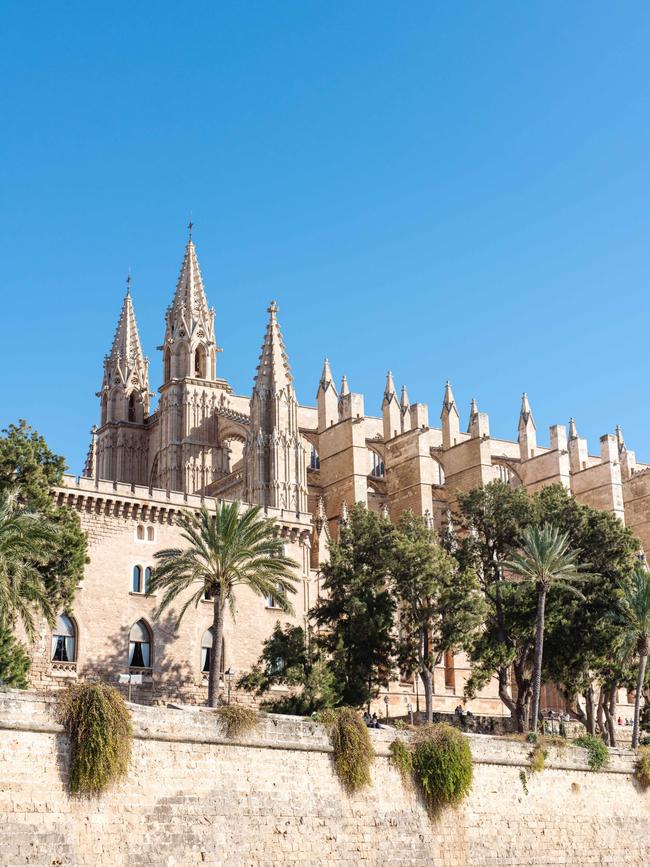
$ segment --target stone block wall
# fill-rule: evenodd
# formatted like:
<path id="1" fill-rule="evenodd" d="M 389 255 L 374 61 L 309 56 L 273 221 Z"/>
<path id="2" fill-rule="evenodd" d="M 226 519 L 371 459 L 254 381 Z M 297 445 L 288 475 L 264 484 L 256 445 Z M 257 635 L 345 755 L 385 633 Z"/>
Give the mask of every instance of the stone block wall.
<path id="1" fill-rule="evenodd" d="M 545 771 L 528 778 L 526 794 L 519 775 L 527 765 L 529 745 L 488 736 L 470 736 L 475 765 L 473 790 L 463 805 L 430 821 L 416 791 L 406 788 L 388 762 L 388 746 L 396 733 L 387 730 L 371 731 L 377 755 L 372 772 L 372 787 L 352 797 L 344 792 L 334 774 L 329 740 L 320 725 L 288 717 L 263 717 L 256 731 L 237 742 L 226 740 L 213 714 L 205 709 L 132 706 L 135 734 L 129 778 L 96 799 L 71 798 L 66 794 L 67 741 L 54 721 L 51 701 L 15 691 L 0 692 L 0 865 L 129 865 L 133 867 L 203 864 L 236 867 L 259 865 L 445 865 L 449 867 L 612 864 L 643 865 L 650 862 L 649 793 L 640 790 L 632 779 L 633 757 L 613 750 L 608 771 L 595 774 L 587 769 L 584 751 L 568 748 L 550 751 Z"/>

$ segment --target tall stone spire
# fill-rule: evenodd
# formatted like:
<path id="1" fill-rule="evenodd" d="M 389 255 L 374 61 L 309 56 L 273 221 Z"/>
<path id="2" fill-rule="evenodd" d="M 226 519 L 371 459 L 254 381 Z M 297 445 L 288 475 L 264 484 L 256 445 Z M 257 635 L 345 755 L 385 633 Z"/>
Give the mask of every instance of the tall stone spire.
<path id="1" fill-rule="evenodd" d="M 194 243 L 191 234 L 186 246 L 173 301 L 166 313 L 166 326 L 164 346 L 164 382 L 189 376 L 200 379 L 214 380 L 216 375 L 216 345 L 214 331 L 214 309 L 209 308 Z"/>
<path id="2" fill-rule="evenodd" d="M 450 382 L 446 381 L 441 417 L 443 438 L 443 448 L 449 448 L 457 444 L 459 438 L 460 428 L 460 420 L 458 411 Z"/>
<path id="3" fill-rule="evenodd" d="M 350 393 L 347 377 L 345 374 L 342 377 L 340 394 L 341 398 Z"/>
<path id="4" fill-rule="evenodd" d="M 328 359 L 325 357 L 317 394 L 318 429 L 319 433 L 339 421 L 339 409 L 338 409 L 339 397 L 333 379 Z"/>
<path id="5" fill-rule="evenodd" d="M 468 428 L 467 432 L 470 433 L 472 432 L 472 426 L 474 421 L 478 415 L 478 405 L 476 399 L 472 398 L 471 400 L 469 418 Z"/>
<path id="6" fill-rule="evenodd" d="M 403 385 L 401 391 L 400 403 L 401 419 L 402 432 L 408 432 L 411 428 L 410 403 L 406 385 Z"/>
<path id="7" fill-rule="evenodd" d="M 250 426 L 244 448 L 244 497 L 247 502 L 299 512 L 307 511 L 306 454 L 298 428 L 298 406 L 287 356 L 277 317 L 277 305 L 273 301 L 268 309 L 269 318 L 263 342 L 250 405 Z"/>
<path id="8" fill-rule="evenodd" d="M 527 393 L 523 392 L 518 427 L 518 438 L 521 460 L 527 460 L 534 456 L 537 447 L 536 436 L 536 427 L 529 401 Z"/>
<path id="9" fill-rule="evenodd" d="M 103 383 L 98 395 L 101 399 L 101 425 L 113 421 L 128 421 L 142 423 L 149 409 L 148 360 L 143 353 L 135 316 L 129 277 L 127 287 L 110 353 L 105 357 Z"/>
<path id="10" fill-rule="evenodd" d="M 382 405 L 382 411 L 384 440 L 387 441 L 401 433 L 402 426 L 401 417 L 401 411 L 396 392 L 392 372 L 388 370 Z"/>

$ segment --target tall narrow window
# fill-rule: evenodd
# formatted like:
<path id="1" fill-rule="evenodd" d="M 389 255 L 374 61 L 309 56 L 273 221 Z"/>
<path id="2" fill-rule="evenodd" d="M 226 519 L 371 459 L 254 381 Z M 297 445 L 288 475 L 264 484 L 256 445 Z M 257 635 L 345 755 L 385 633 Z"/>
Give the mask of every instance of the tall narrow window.
<path id="1" fill-rule="evenodd" d="M 133 566 L 132 583 L 132 592 L 137 593 L 142 592 L 142 567 L 138 565 Z"/>
<path id="2" fill-rule="evenodd" d="M 135 398 L 133 393 L 131 393 L 128 403 L 128 422 L 135 422 Z"/>
<path id="3" fill-rule="evenodd" d="M 131 629 L 129 636 L 129 666 L 140 668 L 151 668 L 151 634 L 149 628 L 144 620 L 139 620 Z"/>
<path id="4" fill-rule="evenodd" d="M 147 593 L 149 592 L 152 574 L 152 567 L 146 567 L 144 574 L 144 581 L 143 592 Z"/>
<path id="5" fill-rule="evenodd" d="M 148 525 L 147 530 L 147 541 L 151 542 L 155 541 L 155 534 L 154 527 Z"/>
<path id="6" fill-rule="evenodd" d="M 57 619 L 55 630 L 52 636 L 51 651 L 51 661 L 72 662 L 76 660 L 76 632 L 75 627 L 71 619 L 64 614 L 60 614 Z"/>
<path id="7" fill-rule="evenodd" d="M 446 689 L 453 691 L 455 691 L 455 676 L 454 655 L 452 650 L 446 650 L 444 654 L 445 684 Z"/>
<path id="8" fill-rule="evenodd" d="M 168 382 L 171 378 L 171 358 L 169 349 L 166 349 L 164 356 L 164 382 Z"/>
<path id="9" fill-rule="evenodd" d="M 204 632 L 201 645 L 201 671 L 204 673 L 209 673 L 211 665 L 213 630 L 211 628 Z M 220 674 L 225 673 L 225 641 L 222 637 L 220 668 Z"/>
<path id="10" fill-rule="evenodd" d="M 145 538 L 145 530 L 143 525 L 138 525 L 136 529 L 136 537 L 138 541 L 143 541 Z"/>

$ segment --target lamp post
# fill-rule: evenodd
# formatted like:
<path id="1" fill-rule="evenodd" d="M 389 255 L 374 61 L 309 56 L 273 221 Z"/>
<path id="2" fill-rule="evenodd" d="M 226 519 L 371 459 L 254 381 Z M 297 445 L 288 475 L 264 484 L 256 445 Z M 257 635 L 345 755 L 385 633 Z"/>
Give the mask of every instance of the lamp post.
<path id="1" fill-rule="evenodd" d="M 411 702 L 407 700 L 407 712 L 409 717 L 410 725 L 413 725 L 413 707 Z"/>
<path id="2" fill-rule="evenodd" d="M 386 724 L 388 724 L 389 716 L 389 698 L 387 693 L 384 697 L 384 700 L 386 712 Z"/>
<path id="3" fill-rule="evenodd" d="M 230 667 L 224 672 L 227 684 L 227 704 L 230 705 L 231 701 L 231 692 L 232 680 L 235 674 L 235 670 Z"/>

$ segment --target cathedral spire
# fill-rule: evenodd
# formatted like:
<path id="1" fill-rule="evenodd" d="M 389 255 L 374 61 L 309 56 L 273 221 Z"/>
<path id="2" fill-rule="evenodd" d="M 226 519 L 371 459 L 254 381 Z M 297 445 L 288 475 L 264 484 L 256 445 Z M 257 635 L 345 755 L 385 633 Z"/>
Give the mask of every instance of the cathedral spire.
<path id="1" fill-rule="evenodd" d="M 392 372 L 388 370 L 382 405 L 382 411 L 384 440 L 387 441 L 398 435 L 402 430 L 402 418 L 401 411 L 397 397 Z"/>
<path id="2" fill-rule="evenodd" d="M 569 440 L 577 439 L 578 435 L 576 423 L 572 416 L 569 420 Z"/>
<path id="3" fill-rule="evenodd" d="M 534 456 L 537 447 L 536 438 L 536 427 L 533 415 L 528 398 L 527 392 L 523 392 L 518 427 L 518 440 L 520 448 L 520 454 L 521 460 L 527 460 Z"/>
<path id="4" fill-rule="evenodd" d="M 188 376 L 203 379 L 213 380 L 216 375 L 216 345 L 214 333 L 214 310 L 209 308 L 195 247 L 189 222 L 190 236 L 185 248 L 183 260 L 172 303 L 166 312 L 166 328 L 164 346 L 164 383 L 174 379 L 182 379 Z"/>
<path id="5" fill-rule="evenodd" d="M 460 420 L 458 411 L 450 382 L 446 381 L 441 417 L 443 438 L 443 448 L 449 448 L 457 444 L 459 438 L 460 428 Z"/>
<path id="6" fill-rule="evenodd" d="M 255 378 L 254 392 L 263 389 L 268 389 L 274 393 L 291 386 L 293 381 L 285 348 L 277 316 L 278 306 L 273 300 L 267 310 L 269 317 Z"/>
<path id="7" fill-rule="evenodd" d="M 265 333 L 250 404 L 250 424 L 244 448 L 243 460 L 244 466 L 243 485 L 245 502 L 300 512 L 307 510 L 306 451 L 298 426 L 298 406 L 287 355 L 277 317 L 277 304 L 273 301 L 268 308 L 269 318 Z"/>
<path id="8" fill-rule="evenodd" d="M 350 393 L 347 377 L 345 374 L 342 377 L 340 395 L 342 397 Z"/>
<path id="9" fill-rule="evenodd" d="M 468 433 L 472 432 L 473 423 L 474 423 L 478 415 L 478 405 L 476 399 L 472 398 L 471 400 L 469 418 L 468 429 Z"/>
<path id="10" fill-rule="evenodd" d="M 338 422 L 339 411 L 338 406 L 339 397 L 334 383 L 329 363 L 327 356 L 324 360 L 323 368 L 317 393 L 318 430 L 321 431 Z"/>
<path id="11" fill-rule="evenodd" d="M 110 421 L 133 421 L 142 423 L 149 408 L 148 359 L 144 355 L 137 326 L 132 297 L 130 293 L 130 276 L 110 352 L 105 358 L 102 387 L 98 395 L 101 399 L 101 426 Z"/>

